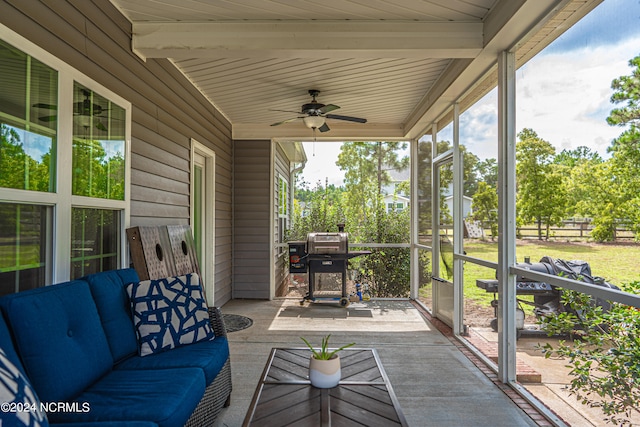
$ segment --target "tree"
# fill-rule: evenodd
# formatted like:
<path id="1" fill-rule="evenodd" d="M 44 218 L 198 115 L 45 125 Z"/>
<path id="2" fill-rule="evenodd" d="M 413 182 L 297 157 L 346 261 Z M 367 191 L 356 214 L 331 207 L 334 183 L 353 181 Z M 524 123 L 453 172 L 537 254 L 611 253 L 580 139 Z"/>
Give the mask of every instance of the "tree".
<path id="1" fill-rule="evenodd" d="M 611 87 L 615 91 L 611 98 L 611 102 L 615 104 L 627 103 L 626 105 L 612 110 L 606 121 L 611 125 L 623 126 L 630 125 L 637 129 L 640 124 L 640 54 L 629 61 L 629 67 L 635 67 L 630 76 L 622 76 L 613 80 Z"/>
<path id="2" fill-rule="evenodd" d="M 390 182 L 389 169 L 401 170 L 408 167 L 409 159 L 403 152 L 406 148 L 406 144 L 397 142 L 351 142 L 343 144 L 336 164 L 345 172 L 345 193 L 343 198 L 348 230 L 350 234 L 350 241 L 382 243 L 405 243 L 409 241 L 409 210 L 388 212 L 383 202 L 383 188 Z M 369 283 L 373 296 L 384 297 L 408 296 L 410 278 L 409 274 L 410 254 L 405 248 L 373 248 L 370 255 L 352 260 L 351 265 L 357 269 L 360 280 Z"/>
<path id="3" fill-rule="evenodd" d="M 600 155 L 596 152 L 591 151 L 590 147 L 580 146 L 572 150 L 565 149 L 554 157 L 553 163 L 563 165 L 572 168 L 576 167 L 586 162 L 599 163 L 603 161 Z"/>
<path id="4" fill-rule="evenodd" d="M 407 167 L 409 161 L 408 156 L 399 157 L 400 152 L 406 148 L 406 143 L 394 142 L 347 142 L 342 144 L 336 165 L 345 172 L 345 211 L 353 231 L 373 223 L 375 228 L 379 230 L 379 212 L 384 212 L 384 209 L 379 209 L 382 205 L 382 188 L 391 181 L 387 170 L 394 169 L 401 170 Z M 383 235 L 379 234 L 375 241 L 380 242 Z M 365 235 L 362 232 L 356 234 Z"/>
<path id="5" fill-rule="evenodd" d="M 612 85 L 614 92 L 611 98 L 611 103 L 621 105 L 612 110 L 606 122 L 614 126 L 628 127 L 619 137 L 614 140 L 607 151 L 613 155 L 609 161 L 608 180 L 610 191 L 608 200 L 602 201 L 598 206 L 600 214 L 594 217 L 594 222 L 598 222 L 602 225 L 598 239 L 603 240 L 615 240 L 615 227 L 617 223 L 624 221 L 630 222 L 637 239 L 640 235 L 640 178 L 637 173 L 640 168 L 640 55 L 629 61 L 630 67 L 635 67 L 630 76 L 622 76 L 613 80 Z"/>
<path id="6" fill-rule="evenodd" d="M 340 153 L 336 163 L 345 173 L 345 182 L 346 186 L 367 183 L 373 183 L 377 194 L 381 194 L 383 186 L 391 181 L 387 170 L 402 170 L 407 168 L 409 164 L 409 159 L 406 155 L 401 158 L 398 157 L 399 152 L 406 149 L 406 143 L 396 142 L 347 142 L 342 144 Z"/>
<path id="7" fill-rule="evenodd" d="M 548 239 L 551 225 L 561 225 L 565 214 L 566 200 L 565 188 L 560 170 L 552 164 L 556 149 L 548 142 L 539 137 L 533 129 L 524 129 L 518 135 L 519 140 L 516 145 L 517 198 L 516 203 L 517 215 L 520 223 L 525 224 L 535 222 L 538 228 L 538 238 L 542 241 L 542 225 L 546 227 L 546 239 Z"/>
<path id="8" fill-rule="evenodd" d="M 498 172 L 497 160 L 493 158 L 489 158 L 478 162 L 475 166 L 475 170 L 477 177 L 479 181 L 483 181 L 489 186 L 497 190 Z"/>
<path id="9" fill-rule="evenodd" d="M 473 218 L 484 223 L 489 225 L 491 232 L 492 241 L 498 234 L 498 217 L 497 213 L 498 205 L 498 198 L 496 190 L 485 182 L 482 181 L 478 183 L 478 189 L 474 195 L 472 203 L 473 211 Z"/>
<path id="10" fill-rule="evenodd" d="M 41 191 L 51 191 L 50 184 L 50 153 L 44 154 L 41 163 L 34 159 L 25 152 L 24 145 L 20 138 L 20 134 L 12 127 L 4 124 L 0 124 L 0 187 Z"/>
<path id="11" fill-rule="evenodd" d="M 479 158 L 474 154 L 468 151 L 465 145 L 460 145 L 460 150 L 463 166 L 463 195 L 465 196 L 472 197 L 478 189 L 479 175 L 480 169 L 479 171 L 478 165 L 480 162 Z M 497 176 L 497 168 L 496 170 L 496 178 Z"/>
<path id="12" fill-rule="evenodd" d="M 287 232 L 286 240 L 306 240 L 308 232 L 319 232 L 336 231 L 337 224 L 345 222 L 346 218 L 342 206 L 342 195 L 345 189 L 331 185 L 323 186 L 319 180 L 314 190 L 307 197 L 309 198 L 305 202 L 305 214 L 304 216 L 298 199 L 294 200 L 294 209 L 293 228 Z"/>

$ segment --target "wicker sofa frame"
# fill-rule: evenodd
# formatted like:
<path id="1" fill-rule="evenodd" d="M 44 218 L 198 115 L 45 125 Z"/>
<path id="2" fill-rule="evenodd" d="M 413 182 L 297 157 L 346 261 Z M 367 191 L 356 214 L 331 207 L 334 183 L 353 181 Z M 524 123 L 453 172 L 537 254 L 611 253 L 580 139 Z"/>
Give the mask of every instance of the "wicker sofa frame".
<path id="1" fill-rule="evenodd" d="M 205 394 L 192 414 L 186 424 L 186 427 L 190 427 L 213 426 L 222 409 L 230 405 L 230 396 L 232 389 L 232 383 L 230 361 L 228 358 L 222 369 L 215 379 L 205 390 Z M 227 331 L 219 307 L 213 307 L 208 309 L 211 324 L 216 336 L 222 336 L 227 337 Z"/>

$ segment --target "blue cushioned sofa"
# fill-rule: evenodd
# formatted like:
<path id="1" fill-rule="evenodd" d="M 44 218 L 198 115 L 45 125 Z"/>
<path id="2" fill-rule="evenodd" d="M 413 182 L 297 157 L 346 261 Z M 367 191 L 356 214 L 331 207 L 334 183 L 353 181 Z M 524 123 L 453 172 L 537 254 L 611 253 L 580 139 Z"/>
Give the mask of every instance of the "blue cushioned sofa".
<path id="1" fill-rule="evenodd" d="M 30 425 L 99 426 L 199 426 L 212 425 L 221 408 L 228 405 L 231 388 L 231 377 L 228 343 L 220 312 L 216 307 L 208 309 L 216 339 L 178 347 L 161 353 L 140 357 L 126 286 L 139 280 L 136 271 L 131 268 L 100 273 L 69 282 L 22 292 L 0 298 L 0 355 L 16 368 L 15 372 L 23 375 L 41 403 L 54 406 L 45 419 Z M 2 417 L 8 420 L 7 407 L 3 407 Z"/>

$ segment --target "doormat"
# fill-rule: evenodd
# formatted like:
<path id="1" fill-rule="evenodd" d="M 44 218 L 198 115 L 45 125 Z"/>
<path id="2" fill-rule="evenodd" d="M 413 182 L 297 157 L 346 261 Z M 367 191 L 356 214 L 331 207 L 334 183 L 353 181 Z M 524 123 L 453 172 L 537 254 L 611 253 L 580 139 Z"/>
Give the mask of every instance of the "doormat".
<path id="1" fill-rule="evenodd" d="M 223 319 L 227 332 L 234 332 L 242 330 L 248 328 L 253 325 L 253 320 L 250 318 L 245 316 L 233 314 L 222 314 Z"/>

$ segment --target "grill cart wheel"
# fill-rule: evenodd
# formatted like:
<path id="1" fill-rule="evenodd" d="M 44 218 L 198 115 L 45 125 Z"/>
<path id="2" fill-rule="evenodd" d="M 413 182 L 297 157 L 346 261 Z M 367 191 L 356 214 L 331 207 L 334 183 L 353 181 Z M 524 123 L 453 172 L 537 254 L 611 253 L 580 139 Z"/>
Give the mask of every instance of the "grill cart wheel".
<path id="1" fill-rule="evenodd" d="M 349 298 L 343 297 L 340 300 L 340 304 L 341 306 L 346 308 L 350 303 L 348 299 Z"/>

